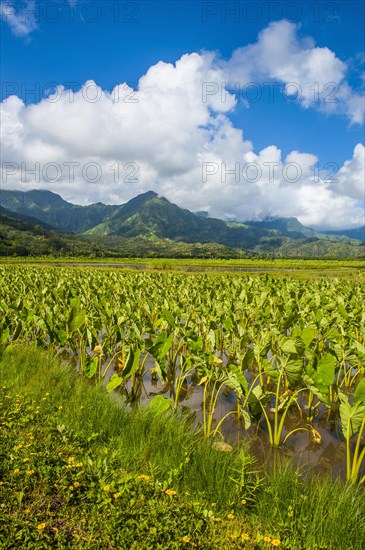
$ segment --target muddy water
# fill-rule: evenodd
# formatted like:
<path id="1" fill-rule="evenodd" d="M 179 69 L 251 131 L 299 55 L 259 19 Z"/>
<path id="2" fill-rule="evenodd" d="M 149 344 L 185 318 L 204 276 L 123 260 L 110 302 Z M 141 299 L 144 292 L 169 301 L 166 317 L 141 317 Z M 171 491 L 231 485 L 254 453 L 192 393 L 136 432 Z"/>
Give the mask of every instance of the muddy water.
<path id="1" fill-rule="evenodd" d="M 220 393 L 214 415 L 215 421 L 213 429 L 217 424 L 227 413 L 232 412 L 222 424 L 221 432 L 226 442 L 233 444 L 244 441 L 259 464 L 265 468 L 269 469 L 278 462 L 286 458 L 291 458 L 295 464 L 319 473 L 326 472 L 336 477 L 346 478 L 346 448 L 338 426 L 331 425 L 327 418 L 327 412 L 325 408 L 319 408 L 319 413 L 313 422 L 313 426 L 319 433 L 321 437 L 321 443 L 315 443 L 308 425 L 295 411 L 288 413 L 283 436 L 293 429 L 300 427 L 306 430 L 296 432 L 287 439 L 286 443 L 276 450 L 270 446 L 267 430 L 264 423 L 257 425 L 253 424 L 249 429 L 245 430 L 235 411 L 236 397 L 233 391 L 226 389 Z M 203 388 L 187 377 L 187 382 L 181 392 L 179 406 L 191 416 L 195 426 L 202 427 L 203 423 Z M 160 381 L 156 381 L 151 374 L 154 364 L 153 359 L 149 357 L 146 362 L 146 371 L 143 378 L 140 382 L 140 391 L 137 402 L 145 406 L 155 395 L 162 394 L 166 397 L 173 397 L 172 393 L 163 386 Z M 115 371 L 109 369 L 105 380 L 105 384 Z M 118 392 L 121 398 L 126 399 L 122 389 Z M 129 382 L 126 386 L 127 393 L 131 390 Z M 302 408 L 306 407 L 303 401 Z"/>
<path id="2" fill-rule="evenodd" d="M 289 458 L 297 465 L 314 472 L 330 474 L 334 477 L 346 478 L 346 447 L 339 427 L 339 423 L 329 422 L 327 409 L 318 407 L 318 414 L 313 421 L 313 426 L 319 433 L 321 437 L 321 443 L 315 443 L 308 424 L 300 416 L 297 410 L 290 411 L 287 415 L 283 437 L 293 429 L 300 427 L 306 429 L 293 433 L 279 449 L 271 447 L 267 430 L 265 423 L 253 424 L 247 431 L 235 413 L 236 398 L 234 392 L 225 388 L 220 394 L 214 414 L 213 430 L 227 413 L 231 413 L 224 421 L 220 430 L 226 442 L 233 445 L 239 442 L 245 442 L 251 453 L 262 467 L 269 469 L 284 459 Z M 186 412 L 191 417 L 193 425 L 200 429 L 203 425 L 203 388 L 189 378 L 181 391 L 179 402 L 179 408 Z M 147 405 L 154 396 L 160 394 L 166 397 L 173 397 L 172 392 L 153 377 L 151 372 L 155 365 L 152 357 L 147 357 L 144 376 L 139 381 L 139 390 L 135 398 L 135 404 Z M 131 390 L 130 380 L 125 387 L 121 386 L 113 393 L 116 398 L 125 402 Z M 72 363 L 80 371 L 78 362 L 66 352 L 60 355 L 68 364 Z M 103 380 L 105 386 L 116 371 L 111 364 Z M 306 405 L 303 400 L 300 404 L 304 410 Z M 108 359 L 101 370 L 109 363 Z"/>

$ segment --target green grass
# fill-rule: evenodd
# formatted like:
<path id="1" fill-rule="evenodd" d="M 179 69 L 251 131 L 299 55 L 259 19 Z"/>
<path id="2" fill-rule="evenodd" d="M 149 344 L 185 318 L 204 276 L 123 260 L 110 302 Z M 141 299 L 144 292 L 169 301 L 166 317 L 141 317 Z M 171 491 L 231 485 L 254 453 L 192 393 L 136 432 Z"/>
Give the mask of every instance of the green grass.
<path id="1" fill-rule="evenodd" d="M 249 458 L 244 451 L 235 454 L 235 461 L 200 440 L 200 435 L 187 428 L 185 419 L 180 416 L 169 414 L 157 416 L 147 408 L 139 409 L 135 412 L 126 410 L 121 403 L 115 403 L 98 385 L 90 384 L 72 369 L 62 367 L 51 357 L 33 349 L 31 353 L 25 348 L 18 347 L 6 352 L 0 365 L 0 371 L 3 379 L 7 380 L 25 396 L 29 396 L 40 402 L 48 388 L 51 388 L 51 406 L 49 412 L 54 413 L 53 403 L 57 403 L 59 420 L 70 435 L 74 435 L 86 447 L 91 444 L 92 448 L 103 451 L 110 450 L 130 472 L 147 474 L 165 481 L 170 479 L 180 491 L 192 489 L 197 493 L 204 493 L 226 507 L 232 507 L 237 499 L 247 497 L 236 484 L 228 478 L 232 475 L 231 468 L 241 469 Z M 19 362 L 23 366 L 19 370 Z"/>
<path id="2" fill-rule="evenodd" d="M 364 492 L 355 490 L 350 486 L 346 486 L 338 480 L 331 482 L 327 478 L 305 475 L 292 468 L 290 463 L 282 466 L 278 472 L 271 475 L 257 501 L 256 513 L 261 520 L 262 529 L 266 532 L 272 532 L 277 528 L 281 534 L 284 544 L 291 548 L 318 550 L 327 549 L 346 549 L 351 548 L 360 550 L 363 546 L 365 538 Z"/>
<path id="3" fill-rule="evenodd" d="M 1 441 L 0 452 L 0 548 L 85 548 L 152 549 L 200 547 L 208 549 L 253 548 L 275 548 L 264 536 L 281 542 L 280 547 L 295 550 L 338 549 L 359 550 L 365 537 L 365 498 L 360 490 L 328 479 L 306 478 L 288 467 L 281 468 L 276 474 L 261 474 L 259 483 L 251 460 L 245 450 L 238 448 L 226 453 L 218 451 L 202 440 L 200 433 L 192 431 L 184 417 L 167 413 L 157 414 L 148 409 L 130 411 L 104 393 L 101 387 L 90 384 L 45 352 L 22 346 L 13 346 L 5 351 L 0 362 Z"/>

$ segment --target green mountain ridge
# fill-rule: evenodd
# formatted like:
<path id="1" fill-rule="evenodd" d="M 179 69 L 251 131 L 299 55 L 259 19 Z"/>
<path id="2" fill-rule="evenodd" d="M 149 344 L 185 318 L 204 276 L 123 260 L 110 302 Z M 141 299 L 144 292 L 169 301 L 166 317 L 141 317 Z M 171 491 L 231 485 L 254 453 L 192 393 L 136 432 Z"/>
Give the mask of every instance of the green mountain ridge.
<path id="1" fill-rule="evenodd" d="M 49 229 L 76 234 L 68 239 L 79 239 L 83 250 L 87 243 L 98 243 L 99 253 L 103 254 L 107 250 L 112 254 L 131 253 L 135 245 L 137 256 L 140 249 L 148 256 L 150 246 L 151 254 L 156 255 L 161 250 L 163 254 L 193 254 L 194 247 L 203 254 L 201 247 L 208 247 L 211 254 L 223 254 L 231 257 L 244 250 L 260 254 L 335 257 L 351 256 L 358 257 L 364 254 L 364 244 L 345 235 L 318 233 L 304 226 L 295 218 L 271 218 L 261 221 L 241 222 L 229 222 L 192 212 L 182 208 L 151 191 L 138 195 L 123 205 L 106 205 L 99 203 L 86 206 L 74 205 L 64 200 L 57 194 L 44 190 L 37 190 L 25 192 L 3 190 L 0 194 L 0 204 L 13 216 L 23 217 L 24 222 L 33 222 L 35 226 L 42 226 Z M 113 241 L 113 247 L 108 246 Z"/>
<path id="2" fill-rule="evenodd" d="M 39 226 L 45 229 L 54 230 L 54 227 L 32 216 L 29 216 L 25 214 L 20 214 L 16 212 L 12 212 L 11 210 L 7 209 L 0 205 L 0 214 L 1 218 L 5 217 L 14 220 L 16 220 L 25 224 L 30 224 L 34 226 Z"/>
<path id="3" fill-rule="evenodd" d="M 255 227 L 265 227 L 278 230 L 283 233 L 289 234 L 293 239 L 295 233 L 299 239 L 304 236 L 308 238 L 315 238 L 337 242 L 350 242 L 354 240 L 365 242 L 365 227 L 340 231 L 324 231 L 318 232 L 301 224 L 296 218 L 292 217 L 287 218 L 271 217 L 258 222 L 254 221 L 246 221 L 245 223 Z"/>
<path id="4" fill-rule="evenodd" d="M 113 213 L 120 206 L 105 205 L 101 203 L 97 203 L 85 206 L 75 205 L 66 201 L 59 195 L 47 190 L 15 191 L 1 190 L 0 197 L 0 204 L 7 209 L 13 212 L 33 217 L 44 223 L 48 224 L 56 229 L 60 231 L 67 232 L 82 233 L 102 221 Z"/>
<path id="5" fill-rule="evenodd" d="M 346 237 L 352 239 L 359 240 L 363 242 L 365 242 L 365 225 L 363 226 L 358 228 L 350 229 L 346 229 L 342 231 L 323 231 L 323 233 L 330 237 L 333 236 L 337 236 Z"/>
<path id="6" fill-rule="evenodd" d="M 71 233 L 62 233 L 43 227 L 37 219 L 35 223 L 30 223 L 35 219 L 14 213 L 0 207 L 0 256 L 66 256 L 92 258 L 148 257 L 185 258 L 204 258 L 208 257 L 225 258 L 237 258 L 254 256 L 254 253 L 246 253 L 237 249 L 232 249 L 213 243 L 195 245 L 163 239 L 159 240 L 155 238 L 141 237 L 127 238 L 115 236 L 96 237 Z"/>

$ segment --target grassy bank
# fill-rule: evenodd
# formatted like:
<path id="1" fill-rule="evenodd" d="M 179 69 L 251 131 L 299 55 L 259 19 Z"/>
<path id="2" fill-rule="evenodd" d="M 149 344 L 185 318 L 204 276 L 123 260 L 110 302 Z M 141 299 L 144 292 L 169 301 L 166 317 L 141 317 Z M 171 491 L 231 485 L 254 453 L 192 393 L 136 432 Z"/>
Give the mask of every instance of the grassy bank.
<path id="1" fill-rule="evenodd" d="M 223 453 L 202 440 L 199 434 L 192 431 L 183 417 L 151 409 L 128 411 L 104 393 L 100 387 L 92 385 L 50 356 L 33 348 L 15 346 L 6 350 L 0 361 L 1 443 L 0 486 L 0 548 L 111 548 L 126 549 L 191 548 L 283 548 L 303 550 L 327 549 L 360 550 L 365 538 L 365 511 L 364 494 L 358 489 L 325 479 L 307 478 L 285 466 L 277 474 L 254 473 L 255 467 L 244 448 Z"/>

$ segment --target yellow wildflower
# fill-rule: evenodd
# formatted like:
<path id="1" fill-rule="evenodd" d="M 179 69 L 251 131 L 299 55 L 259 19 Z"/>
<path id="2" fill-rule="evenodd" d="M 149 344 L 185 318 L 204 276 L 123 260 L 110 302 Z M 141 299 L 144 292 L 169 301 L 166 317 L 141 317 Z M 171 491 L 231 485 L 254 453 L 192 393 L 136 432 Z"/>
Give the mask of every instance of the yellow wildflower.
<path id="1" fill-rule="evenodd" d="M 242 499 L 241 503 L 243 504 L 241 505 L 245 505 L 247 503 L 246 499 Z"/>
<path id="2" fill-rule="evenodd" d="M 78 462 L 76 465 L 76 467 L 82 467 L 83 465 L 83 463 L 82 462 Z"/>
<path id="3" fill-rule="evenodd" d="M 231 520 L 234 519 L 235 516 L 233 514 L 229 513 L 227 516 L 227 519 Z"/>
<path id="4" fill-rule="evenodd" d="M 109 492 L 110 488 L 110 486 L 106 485 L 103 487 L 103 491 L 108 492 Z"/>
<path id="5" fill-rule="evenodd" d="M 271 537 L 267 536 L 264 536 L 264 540 L 263 538 L 264 541 L 269 543 L 271 541 Z"/>
<path id="6" fill-rule="evenodd" d="M 27 473 L 29 475 L 33 475 L 34 474 L 34 470 L 28 470 Z"/>
<path id="7" fill-rule="evenodd" d="M 218 518 L 214 518 L 216 519 L 213 521 L 218 522 L 222 521 L 220 517 L 216 517 Z"/>
<path id="8" fill-rule="evenodd" d="M 113 494 L 113 498 L 116 499 L 117 499 L 122 495 L 118 492 L 117 492 Z"/>
<path id="9" fill-rule="evenodd" d="M 18 469 L 20 468 L 15 468 L 13 471 L 14 474 L 18 474 L 20 470 Z"/>
<path id="10" fill-rule="evenodd" d="M 146 481 L 149 481 L 150 479 L 151 478 L 147 475 L 141 474 L 143 475 L 139 475 L 138 478 L 139 479 Z"/>
<path id="11" fill-rule="evenodd" d="M 172 496 L 176 495 L 176 491 L 169 489 L 164 492 L 168 495 L 171 496 Z"/>
<path id="12" fill-rule="evenodd" d="M 69 491 L 73 491 L 74 487 L 75 486 L 71 485 L 68 487 Z"/>
<path id="13" fill-rule="evenodd" d="M 248 541 L 250 538 L 251 537 L 247 534 L 249 533 L 242 533 L 241 538 L 244 540 Z"/>
<path id="14" fill-rule="evenodd" d="M 189 536 L 184 536 L 182 540 L 184 541 L 182 542 L 189 543 L 191 539 L 190 538 Z"/>
<path id="15" fill-rule="evenodd" d="M 40 530 L 44 530 L 46 526 L 46 523 L 41 523 L 37 525 L 37 529 Z"/>
<path id="16" fill-rule="evenodd" d="M 273 546 L 278 547 L 281 543 L 282 542 L 278 539 L 274 539 L 271 541 Z"/>
<path id="17" fill-rule="evenodd" d="M 26 456 L 24 459 L 23 457 L 23 462 L 28 462 L 29 460 L 28 456 L 27 458 Z"/>
<path id="18" fill-rule="evenodd" d="M 76 481 L 77 482 L 73 482 L 75 483 L 73 484 L 75 488 L 78 488 L 80 485 L 80 483 Z"/>

